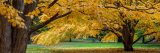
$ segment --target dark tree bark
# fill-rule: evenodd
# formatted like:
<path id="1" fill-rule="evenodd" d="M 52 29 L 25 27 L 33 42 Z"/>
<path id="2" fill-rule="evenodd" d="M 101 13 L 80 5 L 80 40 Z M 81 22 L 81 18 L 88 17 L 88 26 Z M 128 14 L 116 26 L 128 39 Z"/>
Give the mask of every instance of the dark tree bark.
<path id="1" fill-rule="evenodd" d="M 19 14 L 19 15 L 23 20 L 24 18 L 24 24 L 26 24 L 22 27 L 24 28 L 22 28 L 18 26 L 12 27 L 12 35 L 11 33 L 12 37 L 12 43 L 11 41 L 12 45 L 11 43 L 12 51 L 12 53 L 25 53 L 26 52 L 27 44 L 28 37 L 29 27 L 30 23 L 31 23 L 29 18 L 24 15 L 23 12 L 25 7 L 24 4 L 24 0 L 13 0 L 13 3 L 12 1 L 13 5 L 12 3 L 13 7 L 21 12 Z"/>
<path id="2" fill-rule="evenodd" d="M 1 25 L 0 30 L 0 53 L 25 53 L 26 51 L 27 44 L 27 40 L 28 32 L 27 34 L 28 30 L 27 32 L 27 27 L 23 28 L 17 27 L 19 26 L 13 27 L 12 27 L 10 23 L 9 23 L 7 19 L 1 16 L 0 19 L 0 27 Z"/>
<path id="3" fill-rule="evenodd" d="M 116 41 L 120 42 L 123 42 L 123 40 L 121 36 L 117 38 L 119 39 Z"/>
<path id="4" fill-rule="evenodd" d="M 142 43 L 145 43 L 145 36 L 143 36 L 142 39 Z"/>
<path id="5" fill-rule="evenodd" d="M 124 50 L 127 51 L 133 51 L 133 46 L 132 48 L 133 42 L 133 40 L 135 32 L 134 28 L 137 24 L 139 21 L 134 21 L 134 22 L 130 20 L 124 20 L 122 21 L 126 24 L 123 25 L 123 29 L 121 31 L 123 40 Z M 122 14 L 124 13 L 122 12 L 118 12 L 120 13 L 120 18 L 122 19 L 126 16 Z M 133 23 L 134 23 L 134 24 L 133 25 Z"/>
<path id="6" fill-rule="evenodd" d="M 127 40 L 123 42 L 124 48 L 125 51 L 133 51 L 132 43 L 128 42 L 128 40 Z M 128 42 L 128 43 L 127 42 Z"/>
<path id="7" fill-rule="evenodd" d="M 132 48 L 133 43 L 133 39 L 134 33 L 132 30 L 127 27 L 126 26 L 123 30 L 122 34 L 123 34 L 122 38 L 123 36 L 123 43 L 125 52 L 126 51 L 133 51 L 133 46 Z"/>
<path id="8" fill-rule="evenodd" d="M 133 51 L 133 46 L 132 48 L 134 35 L 135 31 L 134 28 L 137 24 L 137 21 L 133 22 L 129 20 L 124 20 L 122 21 L 126 24 L 123 25 L 123 29 L 121 31 L 123 40 L 124 50 L 127 51 Z M 120 18 L 122 19 L 126 16 L 122 14 L 124 13 L 122 12 L 118 12 L 120 13 Z M 134 23 L 136 24 L 131 24 Z"/>
<path id="9" fill-rule="evenodd" d="M 7 20 L 7 19 L 2 16 L 0 16 L 0 53 L 11 53 L 11 25 L 10 24 Z"/>
<path id="10" fill-rule="evenodd" d="M 69 38 L 69 42 L 72 42 L 72 38 Z"/>
<path id="11" fill-rule="evenodd" d="M 114 29 L 108 30 L 114 33 L 114 35 L 115 33 L 117 37 L 122 40 L 124 46 L 124 50 L 127 51 L 133 51 L 133 46 L 132 48 L 133 43 L 133 39 L 135 31 L 133 27 L 133 26 L 129 20 L 124 20 L 126 21 L 122 21 L 126 24 L 124 26 L 123 24 L 123 29 L 120 30 L 120 31 L 122 34 L 122 36 L 114 31 L 116 30 Z M 123 17 L 123 15 L 119 15 L 122 17 Z M 120 12 L 120 14 L 121 14 L 121 13 Z"/>
<path id="12" fill-rule="evenodd" d="M 28 36 L 29 30 L 29 23 L 30 23 L 28 19 L 28 21 L 26 20 L 24 28 L 16 27 L 12 27 L 12 53 L 25 53 L 26 52 L 27 44 L 29 37 L 28 38 L 29 34 Z M 23 18 L 25 18 L 24 16 Z"/>
<path id="13" fill-rule="evenodd" d="M 132 45 L 133 41 L 133 37 L 129 36 L 131 35 L 127 36 L 128 35 L 124 36 L 123 35 L 124 40 L 123 43 L 125 52 L 126 51 L 133 51 L 133 46 L 132 48 L 133 43 Z"/>
<path id="14" fill-rule="evenodd" d="M 26 50 L 28 37 L 27 38 L 28 34 L 28 29 L 26 28 L 12 27 L 12 53 L 25 53 Z"/>

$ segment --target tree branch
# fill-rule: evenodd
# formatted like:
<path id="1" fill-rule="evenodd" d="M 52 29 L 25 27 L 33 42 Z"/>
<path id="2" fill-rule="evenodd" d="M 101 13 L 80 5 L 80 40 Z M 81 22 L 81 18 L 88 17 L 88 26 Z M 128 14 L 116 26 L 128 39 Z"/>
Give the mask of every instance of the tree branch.
<path id="1" fill-rule="evenodd" d="M 11 0 L 5 0 L 4 4 L 5 3 L 9 5 L 11 5 Z"/>
<path id="2" fill-rule="evenodd" d="M 135 8 L 137 7 L 133 8 L 130 8 L 126 6 L 121 3 L 120 4 L 119 8 L 120 7 L 122 7 L 126 9 L 134 11 L 139 10 L 145 10 L 154 9 L 156 8 L 151 7 L 153 8 Z M 103 7 L 107 8 L 111 8 L 118 9 L 118 8 L 116 5 L 112 6 L 108 6 L 110 5 L 106 6 Z"/>
<path id="3" fill-rule="evenodd" d="M 49 4 L 48 8 L 52 7 L 58 0 L 54 0 L 53 2 Z"/>
<path id="4" fill-rule="evenodd" d="M 97 30 L 107 31 L 107 30 L 112 32 L 113 33 L 118 37 L 121 37 L 121 35 L 113 30 L 111 29 L 109 29 L 105 27 L 104 29 L 94 29 Z"/>
<path id="5" fill-rule="evenodd" d="M 150 33 L 141 35 L 138 39 L 133 42 L 133 44 L 140 40 L 141 38 L 147 35 L 150 35 L 154 33 L 158 33 L 156 32 L 152 32 Z"/>
<path id="6" fill-rule="evenodd" d="M 146 44 L 156 39 L 154 38 L 153 38 L 145 42 L 143 43 Z"/>
<path id="7" fill-rule="evenodd" d="M 116 35 L 117 37 L 121 37 L 121 35 L 113 30 L 108 30 L 110 31 Z"/>
<path id="8" fill-rule="evenodd" d="M 19 11 L 22 12 L 24 11 L 24 0 L 12 0 L 12 6 Z"/>
<path id="9" fill-rule="evenodd" d="M 34 2 L 30 4 L 26 4 L 23 12 L 25 16 L 27 13 L 28 15 L 28 13 L 33 11 L 34 9 L 35 11 L 36 6 L 37 8 L 38 2 L 40 0 L 34 0 L 36 1 L 32 1 Z"/>
<path id="10" fill-rule="evenodd" d="M 142 35 L 132 43 L 134 44 L 138 41 L 143 37 L 145 36 Z"/>
<path id="11" fill-rule="evenodd" d="M 131 6 L 129 7 L 126 6 L 119 1 L 120 2 L 116 2 L 113 6 L 112 4 L 107 4 L 109 5 L 104 6 L 104 8 L 110 8 L 117 9 L 121 7 L 122 7 L 128 10 L 137 11 L 142 11 L 143 10 L 145 12 L 150 14 L 154 14 L 152 13 L 147 12 L 144 10 L 156 9 L 156 8 L 152 6 L 153 7 L 147 8 L 145 3 L 143 1 L 142 3 L 145 4 L 144 8 L 137 8 L 139 7 L 143 7 L 141 6 L 134 6 L 134 8 L 132 7 L 131 9 Z M 141 2 L 141 0 L 139 1 Z M 156 5 L 156 4 L 155 3 L 155 5 Z"/>
<path id="12" fill-rule="evenodd" d="M 152 33 L 143 34 L 143 36 L 150 35 L 158 32 L 150 32 Z"/>
<path id="13" fill-rule="evenodd" d="M 77 11 L 85 15 L 91 15 L 86 13 L 85 13 L 81 11 Z"/>
<path id="14" fill-rule="evenodd" d="M 132 8 L 127 7 L 124 5 L 122 5 L 123 8 L 134 11 L 145 10 L 156 9 L 152 7 L 150 8 L 145 8 L 147 7 L 143 8 L 136 8 L 138 7 Z"/>
<path id="15" fill-rule="evenodd" d="M 134 24 L 133 22 L 133 27 L 136 27 L 140 20 L 133 20 Z"/>
<path id="16" fill-rule="evenodd" d="M 41 23 L 40 25 L 36 26 L 35 27 L 31 28 L 31 30 L 29 34 L 31 34 L 39 29 L 43 27 L 50 23 L 51 22 L 55 20 L 62 17 L 67 16 L 68 14 L 71 14 L 72 11 L 68 12 L 62 15 L 60 15 L 58 13 L 57 14 L 53 16 L 50 19 L 43 23 Z M 59 15 L 59 16 L 58 15 Z"/>
<path id="17" fill-rule="evenodd" d="M 104 6 L 104 8 L 110 8 L 117 9 L 117 7 L 115 6 Z"/>

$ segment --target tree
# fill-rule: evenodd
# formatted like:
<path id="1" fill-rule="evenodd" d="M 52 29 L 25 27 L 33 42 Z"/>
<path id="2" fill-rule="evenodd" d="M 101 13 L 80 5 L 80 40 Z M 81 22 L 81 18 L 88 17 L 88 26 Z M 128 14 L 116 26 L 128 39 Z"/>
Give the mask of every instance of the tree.
<path id="1" fill-rule="evenodd" d="M 1 17 L 0 15 L 0 26 L 2 26 L 0 31 L 0 53 L 24 53 L 26 52 L 27 42 L 31 34 L 41 28 L 45 26 L 51 22 L 57 19 L 65 16 L 71 13 L 71 11 L 67 12 L 68 13 L 64 12 L 64 14 L 59 13 L 57 12 L 53 12 L 56 14 L 52 14 L 54 13 L 48 11 L 47 13 L 51 13 L 49 14 L 48 14 L 51 18 L 34 27 L 31 27 L 32 21 L 33 23 L 32 18 L 35 18 L 32 16 L 39 16 L 39 13 L 43 13 L 49 9 L 55 10 L 58 11 L 58 10 L 50 8 L 59 0 L 54 0 L 54 1 L 48 4 L 44 4 L 48 6 L 42 6 L 47 8 L 42 8 L 41 6 L 37 6 L 42 2 L 46 2 L 47 1 L 35 0 L 2 0 L 0 3 L 0 10 L 4 10 L 0 13 Z M 46 10 L 44 11 L 38 12 L 39 8 Z"/>
<path id="2" fill-rule="evenodd" d="M 63 39 L 59 37 L 61 37 L 65 36 L 65 34 L 61 32 L 67 32 L 68 29 L 73 28 L 74 30 L 73 34 L 75 34 L 78 36 L 76 37 L 81 37 L 86 38 L 90 36 L 96 37 L 96 35 L 98 35 L 102 29 L 108 30 L 113 33 L 119 38 L 122 38 L 122 41 L 124 46 L 124 50 L 127 51 L 133 51 L 133 49 L 132 45 L 137 42 L 133 40 L 135 35 L 135 31 L 136 29 L 140 29 L 145 30 L 145 31 L 142 37 L 140 37 L 136 40 L 138 40 L 144 36 L 146 36 L 152 34 L 157 33 L 157 30 L 154 23 L 156 19 L 158 22 L 159 20 L 159 16 L 158 18 L 159 12 L 160 1 L 156 0 L 89 0 L 91 1 L 85 0 L 71 0 L 73 1 L 68 1 L 69 5 L 70 3 L 70 8 L 75 12 L 73 12 L 68 16 L 59 20 L 59 21 L 63 20 L 67 21 L 58 28 L 58 27 L 54 25 L 49 31 L 45 33 L 45 32 L 36 36 L 35 36 L 32 38 L 34 42 L 34 43 L 39 44 L 45 45 L 49 45 L 53 44 L 58 43 L 59 39 Z M 51 33 L 51 32 L 55 31 L 57 32 Z M 49 35 L 43 35 L 47 33 Z M 45 37 L 43 36 L 49 36 L 47 37 L 43 38 Z M 61 0 L 63 2 L 67 2 Z M 53 22 L 55 23 L 59 22 L 57 21 L 58 22 Z M 59 28 L 61 30 L 58 30 Z M 62 4 L 61 6 L 63 6 Z M 58 29 L 56 29 L 57 27 Z M 67 22 L 68 21 L 70 22 Z M 69 24 L 66 24 L 67 23 Z M 47 41 L 49 42 L 46 42 Z"/>
<path id="3" fill-rule="evenodd" d="M 105 24 L 108 29 L 109 30 L 116 34 L 118 36 L 116 37 L 121 37 L 122 35 L 123 40 L 124 50 L 127 51 L 133 51 L 132 45 L 136 42 L 133 41 L 134 34 L 135 36 L 135 31 L 136 27 L 141 26 L 141 28 L 145 27 L 151 31 L 149 31 L 147 30 L 147 33 L 143 35 L 143 36 L 155 33 L 155 30 L 151 30 L 149 29 L 154 29 L 152 28 L 151 27 L 154 27 L 153 20 L 152 21 L 152 16 L 151 14 L 158 12 L 158 8 L 155 8 L 158 6 L 154 6 L 159 4 L 159 2 L 157 2 L 150 0 L 145 1 L 139 0 L 118 0 L 116 1 L 106 1 L 106 2 L 103 6 L 106 8 L 111 8 L 115 9 L 114 12 L 115 10 L 118 16 L 116 17 L 118 17 L 117 20 L 114 16 L 115 20 L 114 19 L 112 20 L 110 19 L 107 21 L 111 20 L 111 22 L 116 22 L 112 24 L 110 24 L 110 22 L 106 24 Z M 113 25 L 117 25 L 116 24 L 120 26 L 121 27 L 117 28 L 112 27 L 112 25 L 115 26 Z M 144 23 L 147 21 L 148 24 Z M 154 9 L 156 11 L 151 11 Z M 147 8 L 146 5 L 149 5 Z M 150 27 L 149 26 L 147 27 L 148 26 L 146 25 L 150 25 Z M 150 3 L 147 2 L 152 2 Z M 113 15 L 115 15 L 114 13 Z M 107 3 L 109 4 L 106 4 Z M 143 16 L 144 15 L 146 16 Z M 118 22 L 120 23 L 117 23 Z"/>

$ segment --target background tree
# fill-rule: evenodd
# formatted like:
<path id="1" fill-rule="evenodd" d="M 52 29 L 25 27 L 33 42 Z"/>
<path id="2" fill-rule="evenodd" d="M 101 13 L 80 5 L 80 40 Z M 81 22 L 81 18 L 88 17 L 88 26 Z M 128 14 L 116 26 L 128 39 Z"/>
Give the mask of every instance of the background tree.
<path id="1" fill-rule="evenodd" d="M 158 5 L 159 4 L 159 2 L 154 2 L 152 0 L 142 1 L 142 0 L 130 0 L 127 2 L 127 0 L 117 0 L 117 1 L 106 1 L 106 3 L 103 5 L 105 8 L 114 8 L 115 10 L 112 11 L 112 12 L 116 12 L 116 14 L 113 14 L 113 17 L 111 17 L 112 19 L 114 17 L 115 19 L 112 20 L 111 19 L 108 19 L 109 17 L 107 17 L 108 21 L 105 22 L 108 22 L 108 23 L 105 24 L 107 28 L 109 28 L 109 30 L 110 30 L 117 35 L 117 37 L 119 37 L 122 36 L 123 39 L 124 48 L 126 51 L 133 51 L 132 45 L 134 44 L 133 38 L 135 34 L 135 29 L 138 29 L 138 28 L 135 28 L 139 26 L 140 27 L 141 26 L 141 29 L 142 29 L 142 25 L 143 27 L 147 27 L 147 29 L 149 29 L 149 31 L 147 30 L 147 33 L 145 35 L 149 35 L 149 34 L 152 34 L 155 33 L 155 29 L 154 29 L 155 26 L 154 26 L 154 24 L 153 24 L 153 18 L 152 15 L 151 15 L 152 13 L 160 12 L 158 11 L 158 8 L 156 8 L 157 6 L 154 6 L 154 5 Z M 115 25 L 119 25 L 119 28 L 114 28 L 114 27 L 111 27 Z M 110 24 L 111 22 L 115 22 L 116 23 Z M 148 6 L 146 7 L 146 5 L 151 5 L 148 7 Z M 111 20 L 111 22 L 108 22 L 109 21 Z M 149 1 L 150 3 L 148 3 Z M 118 17 L 117 19 L 116 17 Z M 147 21 L 147 23 L 145 23 Z M 152 31 L 151 29 L 153 29 Z M 107 3 L 109 3 L 107 4 Z M 155 4 L 153 5 L 153 4 Z M 153 10 L 155 10 L 153 11 Z M 116 14 L 118 14 L 116 15 Z M 143 15 L 145 15 L 143 16 Z M 120 22 L 118 23 L 118 22 Z M 109 5 L 110 4 L 110 5 Z M 111 11 L 111 10 L 110 10 Z M 109 16 L 109 15 L 108 15 Z M 115 16 L 114 16 L 115 15 Z M 142 21 L 143 21 L 143 22 Z M 148 25 L 148 26 L 147 26 Z M 152 28 L 153 27 L 153 28 Z"/>

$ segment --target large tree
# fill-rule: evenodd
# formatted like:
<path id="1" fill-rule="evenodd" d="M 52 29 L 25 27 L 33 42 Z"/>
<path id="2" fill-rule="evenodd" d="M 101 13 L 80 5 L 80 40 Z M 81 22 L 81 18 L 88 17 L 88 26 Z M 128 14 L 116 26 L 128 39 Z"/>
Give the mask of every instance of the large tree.
<path id="1" fill-rule="evenodd" d="M 122 37 L 124 47 L 125 51 L 133 51 L 133 49 L 132 45 L 138 40 L 141 38 L 140 36 L 135 42 L 133 39 L 134 39 L 135 31 L 138 29 L 142 29 L 142 30 L 146 29 L 145 35 L 144 33 L 142 36 L 142 37 L 144 36 L 149 35 L 157 32 L 155 30 L 154 27 L 155 27 L 154 25 L 154 21 L 156 17 L 152 16 L 155 14 L 153 13 L 159 13 L 158 6 L 160 2 L 160 1 L 154 0 L 145 0 L 147 1 L 141 0 L 121 0 L 111 1 L 107 1 L 103 0 L 105 1 L 102 7 L 110 9 L 111 12 L 116 12 L 114 13 L 116 14 L 112 13 L 111 14 L 116 17 L 111 17 L 109 18 L 114 18 L 116 19 L 107 19 L 109 20 L 105 22 L 109 22 L 105 24 L 108 29 L 109 30 L 116 34 L 118 38 L 119 37 Z M 117 26 L 115 25 L 120 26 L 117 28 L 112 26 Z M 117 16 L 119 18 L 116 18 Z M 111 23 L 112 21 L 112 25 Z M 111 11 L 112 10 L 114 11 Z"/>
<path id="2" fill-rule="evenodd" d="M 71 13 L 71 11 L 66 12 L 62 13 L 64 14 L 57 12 L 54 14 L 51 12 L 46 10 L 51 10 L 51 9 L 57 11 L 59 11 L 51 8 L 58 0 L 51 1 L 46 4 L 43 4 L 48 6 L 44 6 L 42 7 L 46 7 L 47 8 L 41 8 L 44 9 L 45 11 L 41 11 L 40 13 L 35 13 L 37 12 L 35 11 L 43 6 L 39 6 L 41 7 L 37 6 L 43 2 L 45 3 L 45 1 L 37 0 L 2 0 L 0 3 L 0 10 L 2 10 L 0 14 L 0 27 L 1 25 L 0 30 L 0 53 L 24 53 L 26 52 L 27 42 L 31 34 L 41 28 L 53 21 L 57 19 L 65 16 Z M 40 23 L 40 24 L 33 27 L 30 26 L 33 24 L 33 20 L 32 19 L 36 16 L 34 15 L 32 14 L 38 14 L 37 16 L 41 16 L 39 14 L 43 14 L 46 11 L 47 11 L 47 13 L 50 13 L 50 19 L 49 19 L 44 22 Z M 31 15 L 33 16 L 30 16 Z"/>
<path id="3" fill-rule="evenodd" d="M 152 34 L 157 33 L 157 31 L 155 27 L 155 21 L 160 21 L 157 19 L 159 19 L 158 15 L 160 14 L 159 11 L 160 1 L 156 0 L 77 0 L 67 1 L 61 0 L 63 4 L 64 3 L 67 2 L 72 5 L 69 6 L 75 11 L 65 18 L 59 20 L 59 21 L 63 21 L 65 23 L 59 26 L 55 26 L 55 25 L 51 27 L 53 29 L 51 29 L 45 33 L 45 32 L 39 35 L 33 37 L 34 44 L 35 43 L 45 45 L 50 45 L 58 42 L 61 38 L 59 37 L 64 37 L 65 34 L 66 36 L 65 32 L 71 31 L 70 33 L 76 34 L 78 38 L 79 37 L 81 37 L 88 38 L 86 37 L 91 36 L 95 37 L 99 34 L 101 30 L 108 30 L 113 33 L 119 38 L 122 38 L 123 43 L 125 52 L 126 51 L 133 51 L 133 49 L 132 45 L 138 41 L 141 37 L 140 37 L 136 40 L 134 42 L 134 37 L 137 29 L 140 29 L 146 31 L 142 36 L 142 37 L 148 35 Z M 61 22 L 53 22 L 56 23 L 63 23 Z M 57 30 L 56 31 L 56 32 L 53 31 Z M 46 37 L 43 36 L 48 36 Z M 62 4 L 61 6 L 63 6 Z M 67 21 L 68 20 L 70 21 Z"/>

